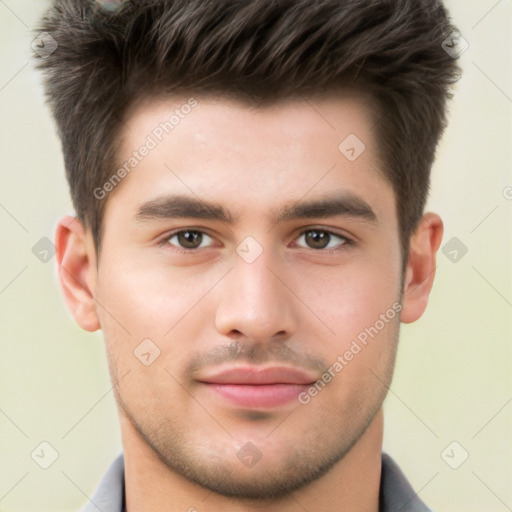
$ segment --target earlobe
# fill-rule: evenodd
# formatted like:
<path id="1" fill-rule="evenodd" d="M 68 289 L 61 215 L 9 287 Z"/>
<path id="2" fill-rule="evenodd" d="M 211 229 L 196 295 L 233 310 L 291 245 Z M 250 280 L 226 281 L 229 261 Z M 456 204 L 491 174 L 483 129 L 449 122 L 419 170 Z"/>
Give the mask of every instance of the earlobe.
<path id="1" fill-rule="evenodd" d="M 436 253 L 440 246 L 443 234 L 443 224 L 441 219 L 437 214 L 427 213 L 422 218 L 416 230 L 410 239 L 408 260 L 405 271 L 402 302 L 401 321 L 405 323 L 411 323 L 420 318 L 425 311 L 434 280 L 436 265 Z"/>
<path id="2" fill-rule="evenodd" d="M 96 303 L 94 297 L 94 292 L 96 280 L 96 256 L 94 246 L 91 239 L 87 234 L 82 224 L 76 217 L 64 216 L 59 220 L 56 231 L 55 242 L 57 252 L 58 276 L 66 305 L 79 326 L 88 331 L 96 331 L 101 327 L 96 310 Z"/>

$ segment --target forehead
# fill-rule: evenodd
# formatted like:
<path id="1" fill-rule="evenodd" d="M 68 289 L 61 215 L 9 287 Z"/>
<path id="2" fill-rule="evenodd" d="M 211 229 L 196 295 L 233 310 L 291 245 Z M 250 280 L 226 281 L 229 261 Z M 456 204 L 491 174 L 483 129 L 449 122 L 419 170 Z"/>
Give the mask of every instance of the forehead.
<path id="1" fill-rule="evenodd" d="M 386 193 L 393 203 L 393 194 L 381 171 L 377 145 L 374 138 L 371 107 L 364 97 L 352 94 L 319 98 L 299 98 L 261 107 L 223 98 L 179 96 L 170 98 L 146 100 L 132 107 L 125 119 L 118 159 L 127 171 L 107 202 L 121 202 L 135 211 L 141 203 L 166 192 L 194 195 L 230 204 L 236 210 L 241 211 L 248 205 L 267 211 L 285 201 L 295 200 L 306 195 L 323 194 L 340 188 L 349 193 L 364 193 L 374 197 L 376 209 L 385 208 Z"/>
<path id="2" fill-rule="evenodd" d="M 129 151 L 141 144 L 148 135 L 160 145 L 165 145 L 181 135 L 193 138 L 194 142 L 200 144 L 212 143 L 215 147 L 236 149 L 236 144 L 242 143 L 246 146 L 258 151 L 258 143 L 271 143 L 267 147 L 277 146 L 280 142 L 303 144 L 305 149 L 322 137 L 328 143 L 343 139 L 345 135 L 353 134 L 373 146 L 372 130 L 374 113 L 373 102 L 369 96 L 349 91 L 342 94 L 326 94 L 321 96 L 289 98 L 261 106 L 257 106 L 238 100 L 216 96 L 177 96 L 157 98 L 146 98 L 132 105 L 127 111 L 122 132 L 123 149 Z M 230 139 L 223 137 L 226 132 L 230 133 Z M 311 142 L 304 145 L 307 139 Z"/>

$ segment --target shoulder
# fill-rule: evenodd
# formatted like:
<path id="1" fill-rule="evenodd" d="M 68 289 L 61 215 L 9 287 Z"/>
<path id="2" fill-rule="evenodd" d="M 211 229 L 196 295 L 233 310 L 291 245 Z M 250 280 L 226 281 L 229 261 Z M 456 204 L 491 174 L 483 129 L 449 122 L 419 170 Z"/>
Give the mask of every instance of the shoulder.
<path id="1" fill-rule="evenodd" d="M 79 512 L 96 512 L 100 510 L 103 512 L 124 512 L 124 457 L 122 452 L 111 464 L 108 468 L 100 482 L 96 490 L 85 506 Z"/>
<path id="2" fill-rule="evenodd" d="M 387 453 L 382 453 L 382 466 L 379 505 L 379 512 L 391 512 L 399 510 L 402 512 L 433 512 L 422 501 L 412 487 L 399 467 L 391 457 Z"/>

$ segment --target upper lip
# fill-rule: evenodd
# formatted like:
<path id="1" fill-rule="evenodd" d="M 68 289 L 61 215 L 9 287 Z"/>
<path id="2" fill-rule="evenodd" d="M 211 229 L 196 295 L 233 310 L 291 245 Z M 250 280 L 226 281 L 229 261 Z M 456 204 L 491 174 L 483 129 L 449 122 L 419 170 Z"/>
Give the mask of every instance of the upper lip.
<path id="1" fill-rule="evenodd" d="M 287 366 L 273 366 L 269 367 L 247 366 L 237 366 L 209 372 L 197 380 L 204 383 L 225 384 L 263 385 L 274 384 L 299 384 L 303 385 L 313 383 L 318 379 L 313 376 L 304 370 Z"/>

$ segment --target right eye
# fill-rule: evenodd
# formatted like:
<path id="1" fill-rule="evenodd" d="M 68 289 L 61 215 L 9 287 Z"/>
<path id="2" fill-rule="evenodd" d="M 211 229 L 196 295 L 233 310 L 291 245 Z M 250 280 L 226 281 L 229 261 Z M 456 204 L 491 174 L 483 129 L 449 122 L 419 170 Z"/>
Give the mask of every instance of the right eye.
<path id="1" fill-rule="evenodd" d="M 175 232 L 165 239 L 164 238 L 163 243 L 168 243 L 181 249 L 190 250 L 200 249 L 203 243 L 208 244 L 203 247 L 210 247 L 213 241 L 212 237 L 201 231 L 192 229 L 188 229 Z"/>

